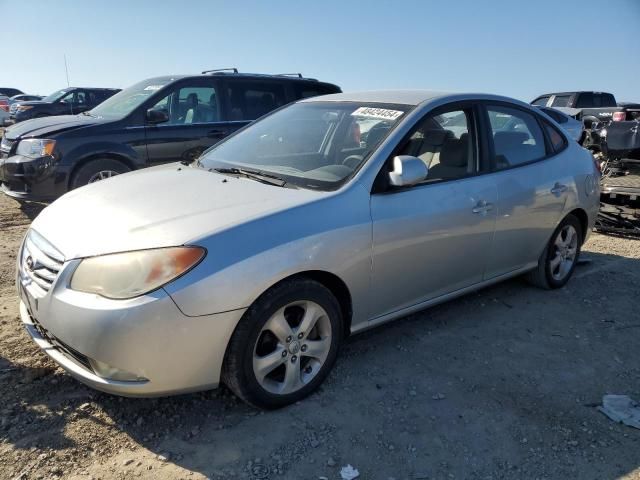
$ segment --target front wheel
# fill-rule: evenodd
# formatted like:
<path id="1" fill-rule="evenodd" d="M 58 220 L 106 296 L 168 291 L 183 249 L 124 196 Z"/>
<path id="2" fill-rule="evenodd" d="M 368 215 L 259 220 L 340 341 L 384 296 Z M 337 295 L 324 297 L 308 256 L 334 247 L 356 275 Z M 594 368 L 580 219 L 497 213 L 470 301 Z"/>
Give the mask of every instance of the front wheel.
<path id="1" fill-rule="evenodd" d="M 117 160 L 108 158 L 92 160 L 79 168 L 73 177 L 71 188 L 76 188 L 99 181 L 130 171 L 129 167 L 123 163 Z"/>
<path id="2" fill-rule="evenodd" d="M 342 340 L 343 322 L 340 306 L 331 292 L 318 282 L 303 277 L 283 282 L 265 293 L 249 308 L 239 323 L 228 345 L 223 368 L 223 381 L 239 397 L 248 403 L 261 408 L 277 408 L 296 402 L 313 392 L 324 380 L 334 364 Z"/>
<path id="3" fill-rule="evenodd" d="M 568 215 L 555 230 L 545 249 L 540 257 L 537 268 L 527 274 L 527 280 L 536 286 L 546 289 L 555 289 L 560 288 L 568 282 L 576 266 L 581 250 L 583 236 L 582 227 L 579 220 L 573 215 Z"/>

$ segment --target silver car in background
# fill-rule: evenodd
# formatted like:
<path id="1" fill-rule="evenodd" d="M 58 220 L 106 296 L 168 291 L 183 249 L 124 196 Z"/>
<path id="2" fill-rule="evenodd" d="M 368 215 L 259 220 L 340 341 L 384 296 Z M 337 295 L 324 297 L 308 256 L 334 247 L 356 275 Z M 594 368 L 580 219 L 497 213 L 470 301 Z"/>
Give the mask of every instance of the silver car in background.
<path id="1" fill-rule="evenodd" d="M 208 150 L 192 165 L 173 164 L 125 174 L 69 192 L 44 210 L 34 221 L 19 252 L 18 279 L 21 318 L 36 343 L 73 376 L 99 390 L 129 396 L 165 395 L 212 388 L 223 382 L 245 401 L 262 408 L 276 408 L 298 400 L 312 392 L 329 373 L 344 337 L 522 273 L 541 288 L 561 288 L 570 278 L 585 240 L 594 225 L 599 201 L 599 176 L 591 156 L 536 109 L 524 103 L 499 96 L 406 91 L 339 94 L 303 100 L 269 114 Z"/>
<path id="2" fill-rule="evenodd" d="M 583 122 L 557 109 L 549 107 L 538 106 L 539 109 L 559 124 L 561 128 L 567 132 L 569 136 L 579 143 L 583 142 L 585 134 L 585 127 Z"/>

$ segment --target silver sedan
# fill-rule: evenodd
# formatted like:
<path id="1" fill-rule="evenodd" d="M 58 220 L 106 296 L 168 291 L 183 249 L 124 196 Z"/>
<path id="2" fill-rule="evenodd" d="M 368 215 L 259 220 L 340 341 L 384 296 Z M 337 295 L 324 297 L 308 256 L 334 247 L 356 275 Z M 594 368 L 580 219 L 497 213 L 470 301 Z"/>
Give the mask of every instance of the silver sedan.
<path id="1" fill-rule="evenodd" d="M 98 390 L 129 396 L 165 395 L 212 388 L 224 382 L 242 399 L 261 408 L 275 408 L 297 401 L 317 388 L 331 370 L 345 337 L 508 278 L 524 274 L 534 284 L 546 289 L 563 287 L 573 273 L 582 246 L 595 221 L 599 199 L 599 175 L 591 156 L 539 111 L 522 102 L 498 96 L 407 91 L 390 91 L 331 95 L 304 100 L 271 113 L 212 148 L 191 165 L 171 164 L 126 174 L 71 191 L 44 210 L 34 221 L 19 252 L 18 284 L 21 319 L 35 342 L 70 374 Z"/>

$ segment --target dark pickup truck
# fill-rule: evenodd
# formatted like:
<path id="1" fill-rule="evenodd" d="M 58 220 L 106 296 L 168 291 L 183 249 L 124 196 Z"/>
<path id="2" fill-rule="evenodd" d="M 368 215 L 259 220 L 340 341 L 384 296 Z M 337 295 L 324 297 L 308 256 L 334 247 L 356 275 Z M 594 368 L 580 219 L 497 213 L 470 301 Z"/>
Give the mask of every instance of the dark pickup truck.
<path id="1" fill-rule="evenodd" d="M 531 102 L 531 105 L 553 107 L 575 118 L 584 122 L 586 128 L 591 128 L 592 122 L 607 123 L 613 121 L 632 121 L 640 118 L 640 104 L 626 103 L 618 104 L 613 94 L 604 92 L 586 91 L 550 93 L 539 96 Z"/>

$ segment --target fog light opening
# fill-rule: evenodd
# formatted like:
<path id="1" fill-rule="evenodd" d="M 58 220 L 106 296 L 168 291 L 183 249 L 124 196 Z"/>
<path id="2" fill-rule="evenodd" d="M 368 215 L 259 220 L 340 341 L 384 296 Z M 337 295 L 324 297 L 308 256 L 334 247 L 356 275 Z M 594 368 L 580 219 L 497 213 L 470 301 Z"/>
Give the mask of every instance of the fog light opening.
<path id="1" fill-rule="evenodd" d="M 115 381 L 147 381 L 149 380 L 132 373 L 112 366 L 94 359 L 89 359 L 89 363 L 96 374 L 102 378 Z"/>

